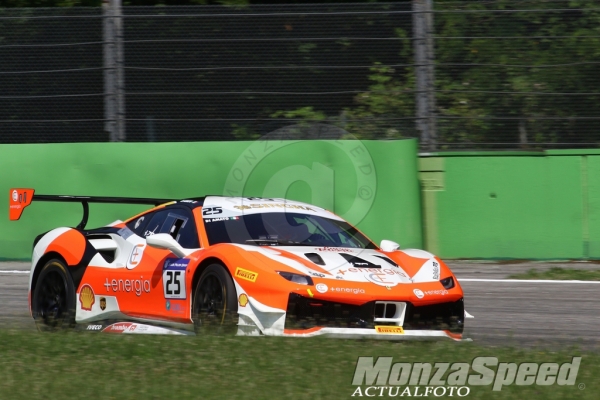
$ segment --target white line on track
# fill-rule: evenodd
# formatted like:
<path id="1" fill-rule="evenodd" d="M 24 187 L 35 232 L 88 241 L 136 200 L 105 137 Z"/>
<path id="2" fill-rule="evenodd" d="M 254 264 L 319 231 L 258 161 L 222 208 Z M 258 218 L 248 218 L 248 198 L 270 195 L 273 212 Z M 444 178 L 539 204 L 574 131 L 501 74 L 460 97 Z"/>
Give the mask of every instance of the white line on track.
<path id="1" fill-rule="evenodd" d="M 583 284 L 600 284 L 600 281 L 593 281 L 571 280 L 537 280 L 515 279 L 473 279 L 467 278 L 463 279 L 457 278 L 459 282 L 498 282 L 521 283 L 560 283 Z"/>
<path id="2" fill-rule="evenodd" d="M 593 281 L 571 280 L 538 280 L 516 279 L 490 279 L 468 278 L 458 278 L 458 282 L 494 282 L 523 283 L 560 283 L 583 284 L 600 284 L 600 281 Z M 29 274 L 31 271 L 15 270 L 0 270 L 0 274 L 4 273 L 9 274 Z"/>

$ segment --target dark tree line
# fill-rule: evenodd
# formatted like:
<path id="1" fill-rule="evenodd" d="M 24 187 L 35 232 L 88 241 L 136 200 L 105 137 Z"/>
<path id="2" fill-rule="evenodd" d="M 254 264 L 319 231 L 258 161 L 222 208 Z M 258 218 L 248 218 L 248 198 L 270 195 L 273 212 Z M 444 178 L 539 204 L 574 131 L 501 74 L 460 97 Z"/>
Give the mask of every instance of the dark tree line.
<path id="1" fill-rule="evenodd" d="M 363 16 L 330 22 L 299 17 L 257 21 L 250 18 L 231 21 L 220 19 L 193 21 L 189 19 L 127 19 L 126 29 L 126 51 L 127 105 L 130 139 L 145 140 L 148 131 L 156 132 L 156 140 L 229 140 L 257 137 L 293 120 L 317 120 L 337 124 L 359 138 L 398 138 L 415 136 L 415 74 L 410 14 L 401 17 Z M 600 141 L 600 45 L 600 7 L 596 0 L 550 0 L 444 1 L 435 1 L 435 89 L 437 130 L 440 148 L 522 147 L 595 147 Z M 102 42 L 100 19 L 74 23 L 65 34 L 63 21 L 0 21 L 0 87 L 0 120 L 25 119 L 46 120 L 50 114 L 72 121 L 83 117 L 97 120 L 94 133 L 79 140 L 102 140 L 102 45 L 97 43 L 74 48 L 67 47 L 11 48 L 12 44 L 26 45 L 46 41 L 55 43 L 76 37 L 79 42 Z M 75 13 L 80 6 L 100 6 L 101 1 L 0 0 L 0 7 L 34 7 L 65 6 Z M 64 99 L 2 99 L 2 95 L 50 95 L 54 93 L 95 93 L 101 96 L 80 98 L 75 107 Z M 38 134 L 28 124 L 22 133 L 50 141 L 42 132 L 85 132 L 75 121 L 56 126 L 40 125 Z M 195 39 L 283 38 L 290 41 L 234 43 L 172 41 L 178 38 Z M 169 5 L 221 4 L 253 7 L 255 1 L 165 1 Z M 67 70 L 76 66 L 81 72 L 38 75 L 17 72 L 38 69 Z M 399 40 L 383 42 L 342 39 L 354 36 L 389 36 Z M 124 1 L 123 5 L 158 5 L 156 1 Z M 335 94 L 319 95 L 269 94 L 295 92 L 330 92 Z M 235 70 L 238 66 L 283 67 L 279 69 Z M 310 67 L 367 65 L 364 69 Z M 317 36 L 341 38 L 330 41 L 309 40 Z M 0 128 L 4 142 L 10 125 L 2 124 Z M 410 11 L 410 2 L 394 2 L 403 6 Z M 153 38 L 164 42 L 143 42 Z M 153 71 L 136 67 L 157 67 Z M 356 94 L 346 89 L 360 89 Z"/>

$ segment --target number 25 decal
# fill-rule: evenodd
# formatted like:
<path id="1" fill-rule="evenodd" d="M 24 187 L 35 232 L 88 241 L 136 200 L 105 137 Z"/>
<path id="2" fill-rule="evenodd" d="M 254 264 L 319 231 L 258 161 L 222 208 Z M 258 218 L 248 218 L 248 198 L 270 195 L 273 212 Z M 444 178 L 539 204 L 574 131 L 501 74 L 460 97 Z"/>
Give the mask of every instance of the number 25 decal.
<path id="1" fill-rule="evenodd" d="M 179 295 L 181 292 L 181 286 L 180 279 L 181 271 L 166 271 L 166 276 L 167 274 L 168 279 L 166 283 L 165 293 L 168 295 Z M 173 291 L 172 286 L 176 286 Z"/>
<path id="2" fill-rule="evenodd" d="M 167 299 L 186 299 L 185 278 L 186 270 L 164 270 L 163 275 L 164 297 Z"/>
<path id="3" fill-rule="evenodd" d="M 208 207 L 203 209 L 203 215 L 211 215 L 220 214 L 223 212 L 222 207 Z"/>

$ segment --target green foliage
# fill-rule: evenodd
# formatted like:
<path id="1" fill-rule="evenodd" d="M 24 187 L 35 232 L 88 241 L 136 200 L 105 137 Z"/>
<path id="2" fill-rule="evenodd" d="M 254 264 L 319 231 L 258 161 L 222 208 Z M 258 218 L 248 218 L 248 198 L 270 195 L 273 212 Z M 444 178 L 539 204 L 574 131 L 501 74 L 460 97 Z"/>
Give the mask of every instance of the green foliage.
<path id="1" fill-rule="evenodd" d="M 232 124 L 232 133 L 234 137 L 238 140 L 256 140 L 261 136 L 260 133 L 255 130 L 251 127 L 246 125 Z"/>
<path id="2" fill-rule="evenodd" d="M 435 62 L 436 114 L 438 122 L 438 136 L 443 148 L 458 143 L 521 143 L 524 148 L 535 148 L 540 143 L 600 143 L 600 122 L 594 119 L 583 120 L 570 117 L 597 117 L 600 106 L 600 81 L 597 70 L 600 59 L 600 14 L 597 1 L 550 2 L 543 0 L 476 2 L 440 1 L 435 1 Z M 415 115 L 414 98 L 415 79 L 413 67 L 398 72 L 375 64 L 371 70 L 369 90 L 355 97 L 353 106 L 345 109 L 344 115 L 350 122 L 343 127 L 362 138 L 414 136 L 414 120 L 404 119 Z M 581 11 L 512 12 L 500 13 L 489 10 L 547 10 L 568 7 L 585 9 Z M 412 44 L 408 40 L 399 50 L 399 59 L 412 58 Z M 399 28 L 395 33 L 400 37 L 407 37 L 407 33 Z M 328 120 L 339 121 L 340 117 L 330 116 Z M 456 10 L 470 11 L 461 13 Z"/>
<path id="3" fill-rule="evenodd" d="M 269 116 L 274 117 L 298 118 L 310 121 L 324 121 L 338 126 L 358 138 L 364 139 L 381 138 L 398 138 L 414 136 L 414 72 L 412 68 L 397 70 L 375 61 L 368 77 L 370 83 L 368 90 L 355 96 L 353 102 L 355 106 L 344 108 L 340 114 L 327 116 L 325 112 L 315 110 L 314 106 L 306 106 L 291 110 L 274 112 Z M 412 49 L 410 40 L 403 40 L 398 42 L 400 60 L 410 58 Z M 394 29 L 395 35 L 400 38 L 406 38 L 410 36 L 406 30 L 398 27 Z M 318 49 L 316 45 L 310 46 L 305 45 L 299 50 L 307 53 Z M 350 42 L 339 41 L 344 45 L 351 46 Z"/>
<path id="4" fill-rule="evenodd" d="M 587 38 L 600 35 L 600 14 L 597 10 L 597 2 L 583 1 L 566 4 L 536 0 L 521 2 L 502 0 L 488 6 L 481 2 L 462 3 L 465 10 L 498 9 L 530 9 L 545 10 L 570 7 L 583 7 L 590 11 L 486 13 L 436 13 L 436 35 L 442 37 L 454 37 L 458 39 L 441 39 L 436 41 L 436 79 L 438 115 L 462 117 L 445 120 L 440 132 L 445 142 L 460 141 L 465 136 L 472 141 L 510 141 L 514 143 L 525 139 L 518 134 L 526 135 L 529 146 L 535 147 L 537 143 L 572 142 L 577 135 L 586 141 L 596 141 L 596 122 L 582 122 L 551 119 L 559 117 L 572 117 L 598 115 L 590 110 L 597 109 L 600 96 L 557 95 L 552 93 L 581 93 L 598 92 L 597 64 L 600 60 L 598 49 L 598 38 Z M 436 2 L 436 10 L 455 10 L 456 3 Z M 472 119 L 472 117 L 500 117 L 506 120 Z"/>
<path id="5" fill-rule="evenodd" d="M 402 75 L 398 74 L 394 68 L 377 65 L 371 68 L 369 91 L 359 94 L 354 99 L 356 106 L 345 110 L 345 115 L 349 122 L 345 125 L 345 129 L 361 138 L 398 138 L 411 136 L 414 128 L 412 117 L 415 108 L 414 101 L 414 74 L 410 69 Z"/>
<path id="6" fill-rule="evenodd" d="M 505 143 L 508 147 L 517 142 L 524 148 L 536 148 L 552 144 L 569 143 L 578 146 L 600 146 L 600 78 L 597 71 L 600 61 L 600 8 L 597 0 L 548 1 L 543 0 L 448 1 L 436 0 L 434 4 L 436 117 L 440 150 L 459 144 Z M 271 105 L 256 113 L 257 117 L 292 118 L 333 123 L 360 138 L 395 138 L 415 136 L 415 68 L 390 68 L 378 63 L 375 54 L 368 62 L 372 67 L 368 74 L 368 89 L 352 98 L 348 97 L 331 107 L 318 100 L 307 101 L 304 105 L 295 101 L 275 107 Z M 298 64 L 317 65 L 327 57 L 320 57 L 340 50 L 333 45 L 308 39 L 291 44 L 285 51 L 295 52 Z M 102 0 L 0 0 L 0 7 L 48 7 L 99 6 Z M 238 7 L 262 3 L 246 0 L 124 0 L 123 5 L 148 5 L 219 4 Z M 229 50 L 243 57 L 251 64 L 277 65 L 277 54 L 268 55 L 268 51 Z M 400 63 L 413 64 L 413 44 L 411 40 L 390 41 Z M 348 32 L 341 32 L 336 45 L 345 49 L 336 54 L 341 65 L 352 65 L 355 61 L 343 52 L 356 46 Z M 235 137 L 249 139 L 259 136 L 255 127 L 235 125 L 232 130 Z M 279 71 L 275 80 L 281 82 L 294 79 L 296 71 Z M 397 38 L 409 39 L 412 31 L 391 25 Z M 335 70 L 314 70 L 314 77 L 335 79 Z M 317 83 L 309 82 L 305 91 L 319 92 Z M 282 34 L 291 35 L 294 31 L 292 25 L 283 25 Z M 492 10 L 534 10 L 538 11 L 496 12 Z M 566 11 L 548 11 L 554 9 L 570 9 Z M 367 18 L 365 24 L 374 23 Z"/>
<path id="7" fill-rule="evenodd" d="M 269 115 L 273 118 L 282 117 L 290 119 L 295 118 L 303 119 L 313 121 L 322 121 L 326 119 L 325 113 L 320 111 L 315 111 L 311 105 L 306 107 L 302 107 L 295 110 L 285 111 L 278 111 Z"/>
<path id="8" fill-rule="evenodd" d="M 0 0 L 0 7 L 72 7 L 76 6 L 97 7 L 102 6 L 102 0 Z M 203 5 L 214 4 L 237 7 L 243 7 L 250 4 L 250 0 L 122 0 L 123 6 L 142 6 L 165 5 Z"/>
<path id="9" fill-rule="evenodd" d="M 371 83 L 368 90 L 354 97 L 355 107 L 348 107 L 338 116 L 327 116 L 324 112 L 315 110 L 313 106 L 300 107 L 294 110 L 278 111 L 269 115 L 274 118 L 281 117 L 302 119 L 306 121 L 325 121 L 339 126 L 360 139 L 379 138 L 385 137 L 389 139 L 405 137 L 410 137 L 414 129 L 413 121 L 414 107 L 414 75 L 410 69 L 399 75 L 395 69 L 377 63 L 370 71 L 368 78 Z"/>
<path id="10" fill-rule="evenodd" d="M 63 7 L 86 6 L 99 6 L 102 4 L 102 0 L 0 0 L 0 7 Z"/>

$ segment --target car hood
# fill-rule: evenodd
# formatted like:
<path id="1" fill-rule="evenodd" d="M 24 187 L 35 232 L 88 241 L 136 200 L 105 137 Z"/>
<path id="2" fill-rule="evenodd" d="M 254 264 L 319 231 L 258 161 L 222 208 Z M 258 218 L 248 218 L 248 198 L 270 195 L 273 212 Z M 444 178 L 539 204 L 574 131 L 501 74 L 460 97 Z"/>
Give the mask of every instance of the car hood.
<path id="1" fill-rule="evenodd" d="M 439 280 L 440 266 L 434 256 L 426 252 L 405 250 L 405 255 L 413 257 L 418 264 L 422 264 L 416 273 L 412 276 L 382 251 L 370 249 L 337 248 L 331 247 L 288 246 L 267 247 L 244 245 L 236 245 L 248 251 L 258 252 L 273 260 L 292 268 L 300 273 L 319 278 L 358 282 L 368 282 L 382 286 L 391 287 L 401 284 L 406 284 L 420 282 L 430 282 Z"/>

